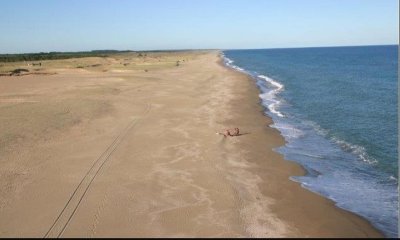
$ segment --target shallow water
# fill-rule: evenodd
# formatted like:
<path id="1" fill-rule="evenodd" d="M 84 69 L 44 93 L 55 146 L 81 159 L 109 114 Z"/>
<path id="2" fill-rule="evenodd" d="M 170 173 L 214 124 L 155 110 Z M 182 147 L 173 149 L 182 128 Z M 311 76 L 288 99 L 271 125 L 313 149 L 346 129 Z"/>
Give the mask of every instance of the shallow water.
<path id="1" fill-rule="evenodd" d="M 260 90 L 260 97 L 265 108 L 265 113 L 273 118 L 274 122 L 272 126 L 278 129 L 287 141 L 286 145 L 275 150 L 284 155 L 286 159 L 298 162 L 308 170 L 307 176 L 293 176 L 292 180 L 299 182 L 306 188 L 325 196 L 335 201 L 339 207 L 352 211 L 364 217 L 389 237 L 397 237 L 398 207 L 398 161 L 397 136 L 398 132 L 397 105 L 397 46 L 369 46 L 367 47 L 342 47 L 318 48 L 239 50 L 224 50 L 225 61 L 228 66 L 253 76 Z"/>

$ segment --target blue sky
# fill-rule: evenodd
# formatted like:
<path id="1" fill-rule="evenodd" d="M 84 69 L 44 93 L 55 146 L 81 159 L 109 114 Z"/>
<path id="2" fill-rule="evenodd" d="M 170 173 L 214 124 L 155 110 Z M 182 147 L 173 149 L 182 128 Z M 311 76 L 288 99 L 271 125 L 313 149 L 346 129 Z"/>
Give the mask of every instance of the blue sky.
<path id="1" fill-rule="evenodd" d="M 398 44 L 399 13 L 397 0 L 2 0 L 0 6 L 0 53 L 11 53 L 59 51 L 78 51 L 98 49 L 139 50 L 172 49 L 197 49 L 208 48 L 229 49 L 337 46 Z"/>

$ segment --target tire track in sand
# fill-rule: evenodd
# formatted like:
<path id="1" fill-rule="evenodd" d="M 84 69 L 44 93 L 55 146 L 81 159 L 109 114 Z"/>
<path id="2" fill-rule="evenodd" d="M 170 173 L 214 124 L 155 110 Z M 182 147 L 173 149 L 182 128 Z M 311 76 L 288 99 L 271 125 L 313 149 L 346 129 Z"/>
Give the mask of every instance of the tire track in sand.
<path id="1" fill-rule="evenodd" d="M 107 161 L 111 155 L 129 132 L 134 126 L 138 123 L 139 119 L 135 117 L 127 126 L 115 139 L 93 164 L 74 191 L 68 200 L 66 204 L 52 225 L 44 236 L 44 238 L 57 238 L 61 236 L 65 230 L 72 218 L 76 212 L 81 202 L 88 190 L 91 184 L 103 166 Z M 150 112 L 151 108 L 151 104 L 147 104 L 147 107 L 142 117 L 146 116 Z"/>

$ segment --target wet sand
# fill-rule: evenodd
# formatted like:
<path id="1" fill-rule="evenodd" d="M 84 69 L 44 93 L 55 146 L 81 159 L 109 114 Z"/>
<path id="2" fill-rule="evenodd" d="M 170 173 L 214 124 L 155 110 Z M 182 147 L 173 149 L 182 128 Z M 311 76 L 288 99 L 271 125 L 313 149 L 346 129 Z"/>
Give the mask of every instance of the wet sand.
<path id="1" fill-rule="evenodd" d="M 39 71 L 57 73 L 50 75 L 27 75 L 15 77 L 0 77 L 0 237 L 7 237 L 383 237 L 367 221 L 353 214 L 335 207 L 332 202 L 304 189 L 299 184 L 289 180 L 289 176 L 305 174 L 300 166 L 284 159 L 271 149 L 284 144 L 284 140 L 275 129 L 270 128 L 271 120 L 264 115 L 258 99 L 258 91 L 252 79 L 223 66 L 217 51 L 206 52 L 149 53 L 146 57 L 127 55 L 103 58 L 72 59 L 60 61 L 45 61 Z M 242 136 L 225 138 L 214 133 L 232 127 L 240 127 Z"/>

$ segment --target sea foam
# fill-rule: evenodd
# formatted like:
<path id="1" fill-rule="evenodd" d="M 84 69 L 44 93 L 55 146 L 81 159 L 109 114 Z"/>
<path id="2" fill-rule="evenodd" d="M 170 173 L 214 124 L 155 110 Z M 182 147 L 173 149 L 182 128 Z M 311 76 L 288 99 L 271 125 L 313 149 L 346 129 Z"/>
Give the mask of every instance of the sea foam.
<path id="1" fill-rule="evenodd" d="M 259 97 L 265 101 L 266 101 L 263 105 L 268 108 L 271 112 L 271 113 L 275 114 L 280 117 L 284 117 L 284 114 L 278 110 L 279 107 L 282 101 L 277 99 L 277 94 L 284 90 L 284 85 L 264 75 L 258 75 L 257 77 L 260 79 L 266 80 L 264 81 L 270 85 L 269 91 L 264 88 L 265 92 L 259 95 Z"/>

